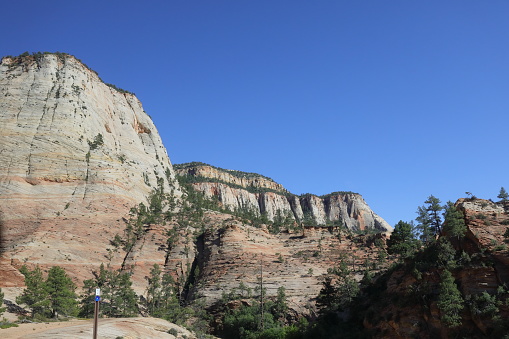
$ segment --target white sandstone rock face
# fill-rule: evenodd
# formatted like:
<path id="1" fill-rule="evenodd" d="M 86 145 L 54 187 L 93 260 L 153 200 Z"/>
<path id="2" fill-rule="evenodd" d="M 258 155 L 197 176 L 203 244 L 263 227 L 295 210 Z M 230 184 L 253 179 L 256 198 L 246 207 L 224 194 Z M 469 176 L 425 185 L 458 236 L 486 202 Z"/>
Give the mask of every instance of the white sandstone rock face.
<path id="1" fill-rule="evenodd" d="M 42 262 L 50 261 L 54 264 L 76 262 L 90 256 L 83 253 L 91 249 L 87 237 L 96 236 L 97 247 L 104 249 L 115 233 L 121 234 L 125 225 L 120 219 L 134 205 L 147 201 L 147 197 L 160 181 L 166 192 L 180 193 L 170 161 L 156 128 L 139 101 L 133 94 L 121 92 L 103 83 L 96 74 L 72 56 L 47 54 L 41 57 L 4 58 L 0 65 L 0 214 L 3 232 L 3 245 L 12 258 Z M 49 246 L 56 245 L 65 250 L 62 243 L 68 242 L 69 253 L 51 258 L 39 257 L 33 240 L 45 236 Z M 90 234 L 89 229 L 102 234 Z M 52 238 L 58 232 L 61 237 Z"/>
<path id="2" fill-rule="evenodd" d="M 198 177 L 204 177 L 243 187 L 258 188 L 264 188 L 279 191 L 286 191 L 282 185 L 275 182 L 271 179 L 255 173 L 249 173 L 232 170 L 219 169 L 212 166 L 198 163 L 190 163 L 181 165 L 175 170 L 178 175 L 186 175 Z"/>
<path id="3" fill-rule="evenodd" d="M 210 199 L 217 197 L 224 207 L 233 211 L 236 210 L 252 210 L 259 214 L 258 203 L 258 198 L 256 194 L 248 192 L 241 188 L 234 188 L 222 183 L 212 183 L 204 182 L 202 183 L 194 183 L 193 188 L 198 191 L 203 193 L 206 198 Z"/>
<path id="4" fill-rule="evenodd" d="M 360 194 L 348 193 L 342 194 L 333 194 L 327 197 L 323 198 L 324 203 L 327 207 L 327 218 L 332 221 L 337 220 L 342 220 L 350 228 L 363 229 L 374 229 L 392 231 L 393 229 L 385 220 L 375 213 L 371 209 Z"/>
<path id="5" fill-rule="evenodd" d="M 288 216 L 292 219 L 319 225 L 326 225 L 331 222 L 340 221 L 348 228 L 354 230 L 376 229 L 389 232 L 393 229 L 385 220 L 372 211 L 360 194 L 344 192 L 334 193 L 321 197 L 310 194 L 300 196 L 292 195 L 281 185 L 265 177 L 255 174 L 228 170 L 224 170 L 200 163 L 191 163 L 187 164 L 177 165 L 176 174 L 183 176 L 195 177 L 199 181 L 192 184 L 195 190 L 201 192 L 208 198 L 215 198 L 221 203 L 223 207 L 233 211 L 237 210 L 252 211 L 258 215 L 265 214 L 269 221 L 274 221 L 277 216 L 284 217 Z"/>

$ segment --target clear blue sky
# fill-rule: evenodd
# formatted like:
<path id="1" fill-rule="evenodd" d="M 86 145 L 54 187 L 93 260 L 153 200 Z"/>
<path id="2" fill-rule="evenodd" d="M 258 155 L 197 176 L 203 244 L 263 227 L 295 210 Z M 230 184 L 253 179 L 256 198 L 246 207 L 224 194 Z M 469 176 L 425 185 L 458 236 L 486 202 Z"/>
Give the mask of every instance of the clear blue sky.
<path id="1" fill-rule="evenodd" d="M 509 1 L 294 1 L 109 1 L 10 1 L 2 4 L 0 55 L 18 55 L 25 51 L 59 51 L 73 54 L 99 73 L 103 80 L 136 93 L 158 128 L 173 163 L 200 161 L 225 168 L 259 173 L 272 178 L 295 194 L 310 193 L 320 195 L 346 189 L 361 193 L 372 208 L 393 226 L 399 219 L 414 220 L 416 208 L 432 193 L 444 202 L 459 199 L 468 191 L 479 197 L 495 199 L 501 186 L 508 188 L 509 68 Z"/>

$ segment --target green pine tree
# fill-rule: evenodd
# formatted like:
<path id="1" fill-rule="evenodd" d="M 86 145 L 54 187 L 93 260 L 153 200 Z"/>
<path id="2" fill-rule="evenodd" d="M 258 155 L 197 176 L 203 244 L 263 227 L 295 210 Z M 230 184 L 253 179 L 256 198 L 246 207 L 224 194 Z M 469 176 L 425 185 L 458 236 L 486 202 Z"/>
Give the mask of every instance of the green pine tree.
<path id="1" fill-rule="evenodd" d="M 162 304 L 162 296 L 161 275 L 160 277 L 161 272 L 160 268 L 158 264 L 154 264 L 150 272 L 150 276 L 146 278 L 148 279 L 147 295 L 147 304 L 148 310 L 151 315 L 157 316 L 160 312 Z"/>
<path id="2" fill-rule="evenodd" d="M 430 217 L 431 225 L 434 229 L 434 234 L 438 236 L 441 232 L 442 220 L 440 214 L 440 210 L 441 212 L 444 208 L 440 205 L 441 201 L 437 198 L 432 195 L 428 197 L 424 204 L 428 204 L 426 208 Z"/>
<path id="3" fill-rule="evenodd" d="M 49 296 L 50 304 L 50 309 L 52 317 L 56 318 L 59 315 L 73 316 L 77 314 L 77 304 L 75 291 L 76 287 L 70 277 L 66 274 L 65 270 L 58 266 L 54 266 L 50 268 L 46 282 L 46 288 Z"/>
<path id="4" fill-rule="evenodd" d="M 51 314 L 50 309 L 51 304 L 47 287 L 42 275 L 42 271 L 38 265 L 32 272 L 24 264 L 20 270 L 20 271 L 25 277 L 25 283 L 26 287 L 23 291 L 21 295 L 16 298 L 16 302 L 19 304 L 25 304 L 30 308 L 32 313 L 30 317 L 34 318 L 36 316 L 48 317 Z"/>
<path id="5" fill-rule="evenodd" d="M 418 216 L 416 219 L 418 223 L 417 227 L 420 232 L 420 236 L 422 241 L 427 244 L 433 242 L 436 238 L 436 236 L 440 234 L 442 229 L 442 220 L 439 212 L 443 210 L 443 206 L 440 205 L 440 200 L 432 195 L 430 195 L 425 202 L 426 205 L 418 207 L 418 211 L 417 212 Z"/>
<path id="6" fill-rule="evenodd" d="M 328 275 L 322 283 L 323 286 L 319 293 L 319 294 L 316 300 L 316 305 L 322 314 L 332 311 L 338 308 L 337 298 L 337 294 L 338 290 L 334 283 L 332 282 L 332 278 Z"/>
<path id="7" fill-rule="evenodd" d="M 280 321 L 283 325 L 286 318 L 286 316 L 288 309 L 288 307 L 285 290 L 286 291 L 285 287 L 281 286 L 280 286 L 277 291 L 277 297 L 272 309 L 272 315 L 273 313 L 275 319 Z"/>
<path id="8" fill-rule="evenodd" d="M 459 326 L 462 323 L 461 312 L 464 307 L 464 302 L 460 292 L 455 284 L 454 279 L 450 271 L 446 270 L 441 274 L 441 281 L 439 287 L 439 293 L 437 305 L 440 311 L 440 317 L 443 324 L 450 328 Z"/>
<path id="9" fill-rule="evenodd" d="M 4 293 L 2 291 L 0 287 L 0 306 L 3 304 L 4 297 Z M 0 307 L 0 315 L 1 316 L 6 309 L 5 307 Z"/>
<path id="10" fill-rule="evenodd" d="M 463 213 L 455 207 L 451 201 L 448 201 L 445 207 L 444 218 L 444 224 L 443 229 L 448 235 L 452 237 L 456 237 L 459 239 L 465 235 L 467 228 L 465 222 Z"/>
<path id="11" fill-rule="evenodd" d="M 102 263 L 98 272 L 93 272 L 95 279 L 84 280 L 83 292 L 81 303 L 80 316 L 87 317 L 93 316 L 94 312 L 94 304 L 95 288 L 101 288 L 101 315 L 109 317 L 124 317 L 135 316 L 137 313 L 137 297 L 131 286 L 130 273 L 117 270 L 112 270 L 106 267 Z"/>
<path id="12" fill-rule="evenodd" d="M 417 212 L 418 215 L 416 219 L 417 223 L 417 228 L 420 234 L 420 239 L 423 243 L 427 244 L 431 243 L 434 239 L 433 232 L 431 225 L 431 221 L 428 214 L 427 210 L 425 206 L 419 206 Z"/>
<path id="13" fill-rule="evenodd" d="M 79 317 L 90 318 L 94 316 L 95 289 L 100 288 L 96 283 L 95 279 L 88 279 L 83 282 L 84 285 L 83 288 L 84 293 L 81 295 Z M 104 295 L 104 292 L 101 288 L 101 294 Z"/>
<path id="14" fill-rule="evenodd" d="M 457 254 L 449 239 L 445 237 L 440 237 L 438 241 L 434 244 L 434 248 L 436 252 L 436 261 L 438 265 L 450 269 L 457 267 L 456 254 Z"/>
<path id="15" fill-rule="evenodd" d="M 504 187 L 501 187 L 499 194 L 497 197 L 503 201 L 507 201 L 509 197 L 509 195 L 505 189 Z"/>
<path id="16" fill-rule="evenodd" d="M 136 305 L 137 297 L 132 287 L 132 283 L 130 279 L 130 272 L 123 272 L 119 271 L 109 271 L 108 274 L 109 279 L 106 284 L 109 294 L 109 312 L 111 317 L 129 317 L 137 315 L 137 309 Z"/>
<path id="17" fill-rule="evenodd" d="M 413 253 L 418 247 L 418 242 L 415 238 L 413 227 L 411 224 L 404 222 L 400 220 L 395 226 L 394 230 L 390 237 L 387 241 L 387 250 L 389 254 L 399 254 L 403 257 L 407 257 Z"/>

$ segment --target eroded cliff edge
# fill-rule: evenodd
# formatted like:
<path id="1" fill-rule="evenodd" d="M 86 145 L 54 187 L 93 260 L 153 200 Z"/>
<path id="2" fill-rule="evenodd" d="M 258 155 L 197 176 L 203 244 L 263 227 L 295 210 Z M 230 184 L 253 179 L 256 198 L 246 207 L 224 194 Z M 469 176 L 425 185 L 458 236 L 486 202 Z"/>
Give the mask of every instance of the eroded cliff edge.
<path id="1" fill-rule="evenodd" d="M 3 57 L 0 68 L 0 212 L 2 231 L 2 249 L 9 252 L 9 259 L 68 267 L 73 275 L 81 276 L 89 265 L 96 266 L 109 242 L 116 233 L 121 233 L 125 225 L 121 219 L 131 207 L 145 201 L 154 187 L 161 185 L 168 192 L 180 195 L 171 163 L 156 128 L 139 101 L 133 94 L 104 83 L 97 74 L 73 56 L 59 53 Z"/>
<path id="2" fill-rule="evenodd" d="M 371 210 L 360 194 L 351 192 L 336 192 L 322 196 L 307 194 L 298 196 L 289 192 L 280 184 L 267 177 L 258 174 L 218 168 L 207 164 L 195 162 L 175 165 L 175 171 L 180 178 L 191 185 L 197 191 L 203 193 L 206 198 L 217 200 L 225 209 L 248 212 L 258 216 L 263 216 L 272 222 L 279 218 L 287 219 L 307 225 L 342 225 L 351 230 L 358 230 L 375 229 L 379 231 L 391 231 L 392 227 L 383 219 Z"/>
<path id="3" fill-rule="evenodd" d="M 30 266 L 40 265 L 44 269 L 57 265 L 65 269 L 79 287 L 103 263 L 114 269 L 129 270 L 137 295 L 146 294 L 146 278 L 153 264 L 158 264 L 186 286 L 179 292 L 186 301 L 205 297 L 207 306 L 212 307 L 224 292 L 232 290 L 242 282 L 255 287 L 261 260 L 266 273 L 269 295 L 282 286 L 286 288 L 294 311 L 310 315 L 323 275 L 347 252 L 355 268 L 376 255 L 373 249 L 364 249 L 364 243 L 358 244 L 338 227 L 342 225 L 351 230 L 377 229 L 384 232 L 392 228 L 370 209 L 358 193 L 340 192 L 321 197 L 311 195 L 295 196 L 275 181 L 257 174 L 223 170 L 208 165 L 187 167 L 187 174 L 179 172 L 179 177 L 211 201 L 219 201 L 221 209 L 209 209 L 187 200 L 190 194 L 181 187 L 155 126 L 133 94 L 104 83 L 95 72 L 69 54 L 39 54 L 3 59 L 0 68 L 0 204 L 3 258 L 0 262 L 1 286 L 23 286 L 23 276 L 15 269 L 26 263 Z M 298 224 L 300 230 L 270 233 L 265 225 L 253 226 L 252 220 L 239 217 L 234 212 L 244 210 L 272 223 L 283 218 L 287 224 Z M 152 207 L 154 197 L 167 202 L 163 212 L 171 211 L 176 199 L 180 201 L 180 212 L 164 214 L 161 210 L 147 218 L 128 211 L 142 203 Z M 124 245 L 129 237 L 125 232 L 131 220 L 138 227 L 129 246 L 114 244 L 117 234 Z M 196 216 L 190 215 L 188 209 L 194 210 Z"/>

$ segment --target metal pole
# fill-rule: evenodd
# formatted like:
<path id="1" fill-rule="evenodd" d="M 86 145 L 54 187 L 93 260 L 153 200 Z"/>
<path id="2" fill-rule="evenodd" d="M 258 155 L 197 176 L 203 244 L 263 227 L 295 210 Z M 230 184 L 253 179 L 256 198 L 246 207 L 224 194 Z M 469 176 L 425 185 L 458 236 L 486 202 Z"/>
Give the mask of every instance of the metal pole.
<path id="1" fill-rule="evenodd" d="M 99 306 L 99 302 L 96 297 L 94 312 L 94 318 L 93 335 L 93 339 L 97 339 L 97 334 L 98 320 Z"/>
<path id="2" fill-rule="evenodd" d="M 97 339 L 97 331 L 98 323 L 99 305 L 100 301 L 101 297 L 100 298 L 101 293 L 100 288 L 96 288 L 95 302 L 94 313 L 94 320 L 93 335 L 93 339 Z"/>

